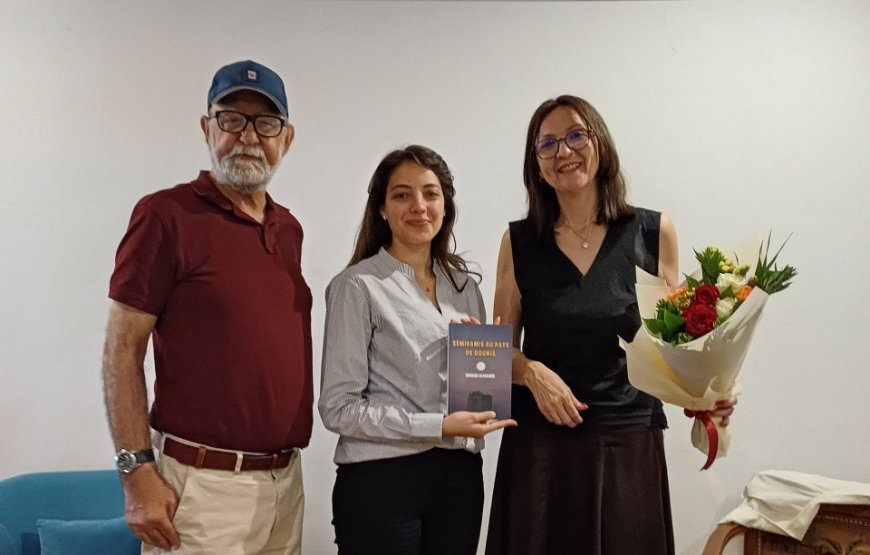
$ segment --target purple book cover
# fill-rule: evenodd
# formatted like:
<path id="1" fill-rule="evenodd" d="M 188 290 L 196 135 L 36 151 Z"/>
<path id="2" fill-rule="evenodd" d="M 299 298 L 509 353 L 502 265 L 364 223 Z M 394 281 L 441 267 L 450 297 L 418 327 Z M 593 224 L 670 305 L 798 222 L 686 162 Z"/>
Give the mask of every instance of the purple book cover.
<path id="1" fill-rule="evenodd" d="M 511 418 L 512 325 L 502 325 L 450 324 L 448 336 L 448 413 L 459 411 L 481 412 L 490 410 L 495 411 L 498 419 Z"/>

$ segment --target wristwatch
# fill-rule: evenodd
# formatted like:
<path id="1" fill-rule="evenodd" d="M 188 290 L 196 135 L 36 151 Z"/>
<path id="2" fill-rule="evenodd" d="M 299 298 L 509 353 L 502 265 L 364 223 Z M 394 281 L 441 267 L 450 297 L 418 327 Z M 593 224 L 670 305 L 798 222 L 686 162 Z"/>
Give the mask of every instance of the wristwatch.
<path id="1" fill-rule="evenodd" d="M 123 474 L 130 474 L 140 466 L 146 463 L 155 461 L 155 457 L 153 449 L 149 449 L 131 452 L 122 448 L 114 457 L 116 469 Z"/>

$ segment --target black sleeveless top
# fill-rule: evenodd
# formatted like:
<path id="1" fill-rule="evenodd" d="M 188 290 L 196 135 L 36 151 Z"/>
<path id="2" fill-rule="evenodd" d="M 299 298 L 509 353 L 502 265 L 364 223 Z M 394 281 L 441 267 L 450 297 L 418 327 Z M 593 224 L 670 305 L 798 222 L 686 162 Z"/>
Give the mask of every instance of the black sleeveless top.
<path id="1" fill-rule="evenodd" d="M 618 342 L 618 337 L 631 341 L 641 325 L 635 294 L 635 265 L 654 275 L 658 270 L 660 213 L 635 207 L 635 212 L 610 225 L 598 253 L 586 275 L 582 274 L 556 244 L 553 229 L 548 230 L 539 241 L 529 220 L 510 222 L 510 231 L 515 277 L 521 296 L 523 336 L 522 352 L 530 359 L 539 361 L 558 374 L 570 388 L 577 399 L 590 406 L 581 413 L 584 423 L 576 429 L 602 426 L 632 429 L 668 427 L 660 400 L 634 388 L 628 381 L 625 354 Z M 523 386 L 512 385 L 512 416 L 521 425 L 551 425 L 540 412 L 529 389 Z"/>

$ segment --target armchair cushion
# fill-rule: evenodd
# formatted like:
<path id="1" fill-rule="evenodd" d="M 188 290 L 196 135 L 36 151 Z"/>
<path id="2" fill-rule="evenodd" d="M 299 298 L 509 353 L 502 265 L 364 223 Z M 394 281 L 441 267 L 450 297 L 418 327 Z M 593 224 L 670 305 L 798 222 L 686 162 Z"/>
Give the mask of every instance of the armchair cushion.
<path id="1" fill-rule="evenodd" d="M 98 553 L 110 553 L 120 555 L 136 555 L 140 553 L 141 544 L 126 524 L 124 517 L 102 520 L 69 520 L 38 519 L 36 523 L 40 541 L 41 555 L 92 555 Z"/>

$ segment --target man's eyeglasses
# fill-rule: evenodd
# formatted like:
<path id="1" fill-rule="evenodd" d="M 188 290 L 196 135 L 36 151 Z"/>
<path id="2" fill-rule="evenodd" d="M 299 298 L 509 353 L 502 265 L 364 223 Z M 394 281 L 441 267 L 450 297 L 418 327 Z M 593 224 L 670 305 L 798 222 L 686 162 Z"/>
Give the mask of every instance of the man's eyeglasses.
<path id="1" fill-rule="evenodd" d="M 574 151 L 578 151 L 583 148 L 589 143 L 590 137 L 595 134 L 591 130 L 581 129 L 576 129 L 567 133 L 564 137 L 559 139 L 550 137 L 538 140 L 534 145 L 534 150 L 538 157 L 545 159 L 550 159 L 555 157 L 559 150 L 560 146 L 560 142 L 564 141 L 567 147 Z"/>
<path id="2" fill-rule="evenodd" d="M 283 119 L 277 116 L 269 115 L 261 115 L 251 116 L 236 111 L 228 110 L 216 111 L 214 116 L 207 117 L 210 119 L 216 119 L 219 128 L 223 131 L 229 133 L 239 133 L 243 131 L 247 125 L 249 121 L 253 123 L 254 130 L 259 136 L 270 138 L 278 136 L 287 124 Z"/>

